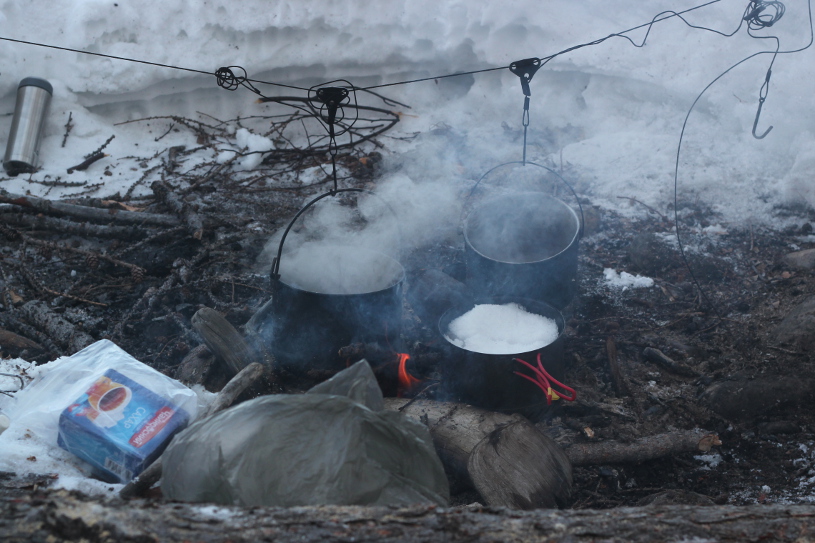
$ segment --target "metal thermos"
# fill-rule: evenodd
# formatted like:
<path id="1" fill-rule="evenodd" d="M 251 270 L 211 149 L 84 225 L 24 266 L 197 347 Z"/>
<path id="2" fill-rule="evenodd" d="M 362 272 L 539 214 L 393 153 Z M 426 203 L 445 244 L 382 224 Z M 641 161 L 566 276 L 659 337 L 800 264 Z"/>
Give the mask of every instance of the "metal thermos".
<path id="1" fill-rule="evenodd" d="M 39 149 L 48 108 L 53 92 L 52 84 L 43 79 L 30 77 L 22 80 L 18 86 L 15 110 L 4 159 L 4 168 L 8 174 L 14 176 L 20 173 L 32 172 L 36 169 Z"/>

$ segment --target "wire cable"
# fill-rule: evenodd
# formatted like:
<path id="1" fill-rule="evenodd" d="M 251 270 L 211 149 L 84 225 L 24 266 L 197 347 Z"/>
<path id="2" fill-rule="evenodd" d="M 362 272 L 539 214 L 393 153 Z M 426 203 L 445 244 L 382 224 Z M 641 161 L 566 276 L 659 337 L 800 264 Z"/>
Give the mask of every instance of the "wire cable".
<path id="1" fill-rule="evenodd" d="M 107 54 L 41 43 L 11 38 L 0 36 L 0 41 L 4 41 L 76 53 L 123 61 L 194 73 L 219 77 L 218 73 L 173 65 Z M 304 91 L 308 92 L 308 88 L 274 82 L 262 81 L 244 78 L 245 82 L 262 84 Z M 240 68 L 232 66 L 231 68 Z"/>
<path id="2" fill-rule="evenodd" d="M 679 12 L 665 11 L 658 14 L 649 22 L 615 33 L 611 34 L 599 39 L 574 46 L 568 48 L 548 56 L 539 58 L 544 64 L 557 57 L 566 53 L 585 47 L 599 44 L 613 37 L 620 37 L 628 40 L 636 47 L 643 47 L 653 24 L 675 17 L 679 17 L 690 27 L 708 30 L 725 35 L 717 31 L 703 27 L 695 26 L 687 22 L 681 15 L 718 3 L 722 0 L 712 0 L 710 1 Z M 509 69 L 509 65 L 493 67 L 414 79 L 382 84 L 365 87 L 357 90 L 368 90 L 414 83 L 467 75 L 471 75 Z M 642 42 L 638 44 L 625 34 L 648 26 L 648 30 Z"/>
<path id="3" fill-rule="evenodd" d="M 757 36 L 752 34 L 753 30 L 758 30 L 772 26 L 784 12 L 783 4 L 778 8 L 779 2 L 772 2 L 750 1 L 742 20 L 748 22 L 748 34 L 752 37 L 759 39 L 773 39 L 777 42 L 775 50 L 761 51 L 752 54 L 733 64 L 710 82 L 697 96 L 688 110 L 682 125 L 675 157 L 674 186 L 674 214 L 676 235 L 680 253 L 684 263 L 701 295 L 709 306 L 713 309 L 720 321 L 724 320 L 717 308 L 711 301 L 697 279 L 687 259 L 686 253 L 681 239 L 678 218 L 678 185 L 679 167 L 682 144 L 690 116 L 698 102 L 712 86 L 737 67 L 758 56 L 769 54 L 773 55 L 765 80 L 760 91 L 760 105 L 766 96 L 772 66 L 779 54 L 789 54 L 801 52 L 811 47 L 815 38 L 815 31 L 813 27 L 812 0 L 807 0 L 810 38 L 807 44 L 797 49 L 780 51 L 780 39 L 776 36 Z M 766 16 L 762 16 L 762 5 L 772 5 L 778 15 L 771 21 Z"/>

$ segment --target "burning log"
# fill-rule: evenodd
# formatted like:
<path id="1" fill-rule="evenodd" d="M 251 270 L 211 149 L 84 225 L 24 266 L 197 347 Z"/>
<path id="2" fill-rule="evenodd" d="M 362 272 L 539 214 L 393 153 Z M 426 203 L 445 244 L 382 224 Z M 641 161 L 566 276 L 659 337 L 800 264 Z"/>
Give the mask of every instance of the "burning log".
<path id="1" fill-rule="evenodd" d="M 571 491 L 571 466 L 567 457 L 555 442 L 541 433 L 523 417 L 482 410 L 468 405 L 419 400 L 386 399 L 386 408 L 400 412 L 428 426 L 438 453 L 448 472 L 461 480 L 470 482 L 490 505 L 527 509 L 542 507 L 553 507 L 565 503 Z"/>

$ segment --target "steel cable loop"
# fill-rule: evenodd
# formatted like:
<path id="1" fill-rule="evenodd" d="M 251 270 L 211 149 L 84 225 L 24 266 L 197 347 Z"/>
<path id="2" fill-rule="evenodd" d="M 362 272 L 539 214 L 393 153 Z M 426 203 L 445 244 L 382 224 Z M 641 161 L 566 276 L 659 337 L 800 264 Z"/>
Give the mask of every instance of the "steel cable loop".
<path id="1" fill-rule="evenodd" d="M 240 66 L 230 66 L 218 68 L 215 73 L 217 85 L 229 91 L 233 91 L 242 86 L 247 89 L 257 94 L 262 96 L 261 92 L 249 82 L 248 76 L 246 70 Z M 242 71 L 242 75 L 235 75 L 234 69 Z"/>

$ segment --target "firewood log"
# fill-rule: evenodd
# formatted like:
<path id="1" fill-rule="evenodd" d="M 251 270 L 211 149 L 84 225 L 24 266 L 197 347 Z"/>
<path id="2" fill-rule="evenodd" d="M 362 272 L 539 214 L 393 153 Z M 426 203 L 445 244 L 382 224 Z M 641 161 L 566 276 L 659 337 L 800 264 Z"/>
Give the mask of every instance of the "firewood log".
<path id="1" fill-rule="evenodd" d="M 543 434 L 521 416 L 487 411 L 464 404 L 438 402 L 427 400 L 410 400 L 389 398 L 385 400 L 387 409 L 399 411 L 414 419 L 427 425 L 446 470 L 454 476 L 470 483 L 482 496 L 488 505 L 527 509 L 554 507 L 567 501 L 572 486 L 571 465 L 567 457 L 555 442 Z"/>

